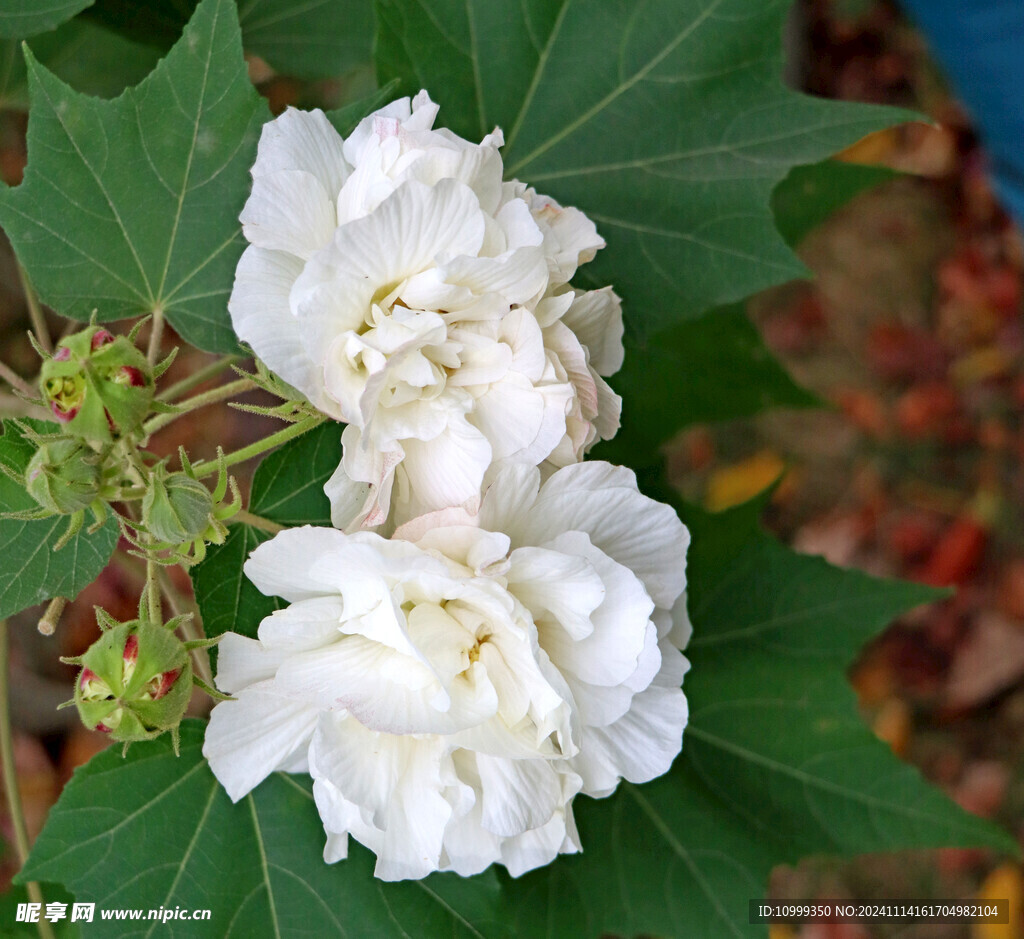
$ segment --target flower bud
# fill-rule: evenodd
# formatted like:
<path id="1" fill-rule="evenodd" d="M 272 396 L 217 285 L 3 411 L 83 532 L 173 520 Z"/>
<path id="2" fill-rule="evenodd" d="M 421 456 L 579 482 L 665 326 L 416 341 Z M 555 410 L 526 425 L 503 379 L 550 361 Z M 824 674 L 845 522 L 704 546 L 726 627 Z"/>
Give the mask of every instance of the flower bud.
<path id="1" fill-rule="evenodd" d="M 200 536 L 209 526 L 211 513 L 214 507 L 213 499 L 209 491 L 203 483 L 183 472 L 166 474 L 159 470 L 154 476 L 143 499 L 142 512 L 142 525 L 159 541 L 174 545 L 190 542 Z"/>
<path id="2" fill-rule="evenodd" d="M 88 507 L 96 499 L 100 485 L 100 471 L 93 453 L 74 437 L 43 442 L 28 464 L 25 474 L 26 489 L 40 506 L 56 514 L 72 514 Z"/>
<path id="3" fill-rule="evenodd" d="M 83 667 L 76 683 L 74 700 L 84 725 L 109 734 L 113 739 L 127 743 L 152 738 L 179 725 L 187 707 L 192 690 L 192 673 L 188 650 L 167 626 L 136 620 L 118 624 L 106 630 L 78 661 Z"/>
<path id="4" fill-rule="evenodd" d="M 52 357 L 43 364 L 40 378 L 42 394 L 55 418 L 71 433 L 94 444 L 107 442 L 117 437 L 140 433 L 143 421 L 149 412 L 154 394 L 153 371 L 143 354 L 126 336 L 115 336 L 102 327 L 91 326 L 62 340 Z"/>

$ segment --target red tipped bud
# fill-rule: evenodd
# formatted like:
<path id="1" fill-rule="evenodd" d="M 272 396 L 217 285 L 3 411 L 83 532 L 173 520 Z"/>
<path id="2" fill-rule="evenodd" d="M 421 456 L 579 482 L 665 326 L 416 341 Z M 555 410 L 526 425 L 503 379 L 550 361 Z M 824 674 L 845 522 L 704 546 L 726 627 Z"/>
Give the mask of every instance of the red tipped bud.
<path id="1" fill-rule="evenodd" d="M 41 374 L 41 386 L 43 395 L 55 417 L 65 425 L 68 431 L 96 446 L 121 436 L 141 433 L 142 423 L 149 412 L 154 392 L 153 371 L 142 352 L 126 337 L 114 335 L 102 327 L 92 326 L 62 340 L 53 357 L 44 362 Z"/>

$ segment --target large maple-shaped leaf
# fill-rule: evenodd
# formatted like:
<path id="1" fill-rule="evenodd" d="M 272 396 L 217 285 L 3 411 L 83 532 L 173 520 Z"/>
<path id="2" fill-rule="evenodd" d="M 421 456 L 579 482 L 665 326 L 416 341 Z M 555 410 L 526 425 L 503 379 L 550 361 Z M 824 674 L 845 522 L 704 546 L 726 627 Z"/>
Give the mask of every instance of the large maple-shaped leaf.
<path id="1" fill-rule="evenodd" d="M 118 539 L 118 526 L 110 517 L 99 529 L 91 533 L 85 527 L 58 551 L 54 551 L 55 545 L 68 528 L 68 516 L 53 516 L 42 520 L 0 519 L 0 619 L 56 596 L 72 599 L 99 575 L 110 559 Z M 36 448 L 13 422 L 4 420 L 0 448 L 0 461 L 15 474 L 23 474 Z M 22 486 L 6 475 L 0 474 L 0 512 L 19 512 L 39 508 Z M 27 421 L 40 434 L 56 433 L 59 429 L 55 423 Z"/>
<path id="2" fill-rule="evenodd" d="M 347 861 L 328 867 L 321 858 L 323 833 L 308 778 L 276 774 L 234 806 L 201 758 L 203 723 L 187 720 L 182 726 L 180 758 L 175 756 L 168 737 L 133 746 L 125 759 L 117 747 L 103 752 L 74 773 L 18 879 L 60 880 L 80 902 L 95 902 L 99 911 L 121 908 L 210 910 L 210 919 L 169 920 L 115 921 L 96 916 L 86 935 L 100 937 L 177 937 L 181 939 L 297 939 L 310 936 L 367 939 L 391 935 L 465 937 L 481 935 L 473 923 L 492 928 L 499 887 L 494 873 L 466 881 L 454 875 L 436 875 L 418 883 L 385 884 L 372 878 L 373 856 L 355 844 Z"/>
<path id="3" fill-rule="evenodd" d="M 371 61 L 374 19 L 371 0 L 239 0 L 237 5 L 245 49 L 258 54 L 277 70 L 302 78 L 313 79 L 341 76 L 359 66 L 368 66 Z M 177 36 L 196 4 L 196 0 L 96 0 L 86 14 L 89 18 L 160 47 L 169 46 Z"/>
<path id="4" fill-rule="evenodd" d="M 113 97 L 146 77 L 159 60 L 159 51 L 80 18 L 76 18 L 55 29 L 33 37 L 28 44 L 37 62 L 79 91 L 104 97 Z M 0 108 L 28 109 L 28 76 L 21 41 L 17 39 L 0 39 Z"/>
<path id="5" fill-rule="evenodd" d="M 91 4 L 95 0 L 0 0 L 0 37 L 24 39 L 55 28 Z"/>
<path id="6" fill-rule="evenodd" d="M 406 92 L 425 86 L 443 106 L 442 120 L 462 135 L 477 139 L 497 124 L 504 128 L 506 173 L 588 213 L 609 245 L 587 269 L 587 279 L 613 284 L 625 300 L 629 328 L 643 333 L 695 315 L 806 272 L 775 229 L 769 204 L 772 190 L 794 165 L 818 161 L 862 136 L 908 116 L 892 109 L 814 99 L 788 89 L 782 82 L 781 32 L 790 0 L 477 0 L 377 0 L 379 22 L 378 67 L 382 77 L 401 76 Z"/>
<path id="7" fill-rule="evenodd" d="M 76 93 L 28 56 L 31 108 L 28 164 L 22 185 L 0 192 L 0 221 L 43 299 L 64 315 L 86 320 L 97 309 L 102 320 L 161 311 L 185 339 L 207 351 L 231 351 L 237 345 L 225 308 L 243 243 L 238 215 L 246 197 L 259 126 L 268 116 L 266 107 L 248 81 L 234 6 L 230 0 L 203 0 L 179 42 L 148 78 L 112 102 Z"/>
<path id="8" fill-rule="evenodd" d="M 698 319 L 682 322 L 647 336 L 627 336 L 624 366 L 609 381 L 623 399 L 621 426 L 614 438 L 597 446 L 592 456 L 631 466 L 638 471 L 661 465 L 661 447 L 679 430 L 689 425 L 747 417 L 773 407 L 805 408 L 821 405 L 819 399 L 795 383 L 779 362 L 772 356 L 745 312 L 745 304 L 739 303 L 707 312 Z M 776 225 L 788 244 L 794 248 L 814 229 L 860 193 L 894 177 L 893 171 L 828 160 L 794 169 L 772 192 L 772 210 Z"/>

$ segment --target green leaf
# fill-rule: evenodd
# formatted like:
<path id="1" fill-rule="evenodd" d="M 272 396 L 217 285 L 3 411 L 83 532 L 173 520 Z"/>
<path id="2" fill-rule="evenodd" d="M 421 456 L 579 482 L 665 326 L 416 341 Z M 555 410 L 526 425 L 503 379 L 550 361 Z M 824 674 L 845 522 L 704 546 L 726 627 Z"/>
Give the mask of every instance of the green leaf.
<path id="1" fill-rule="evenodd" d="M 301 3 L 290 0 L 239 0 L 238 9 L 245 49 L 263 57 L 276 70 L 301 78 L 312 79 L 336 77 L 370 63 L 374 28 L 373 8 L 370 0 L 311 0 Z M 167 47 L 176 38 L 195 5 L 194 0 L 98 0 L 87 15 L 102 23 L 160 47 Z"/>
<path id="2" fill-rule="evenodd" d="M 262 57 L 276 69 L 299 78 L 314 79 L 339 76 L 371 62 L 374 31 L 374 18 L 371 0 L 312 0 L 306 3 L 297 3 L 293 0 L 240 0 L 239 9 L 245 46 Z"/>
<path id="3" fill-rule="evenodd" d="M 58 552 L 52 548 L 68 528 L 68 516 L 55 516 L 44 520 L 26 521 L 0 518 L 0 544 L 4 545 L 0 559 L 0 619 L 57 596 L 72 599 L 99 575 L 110 559 L 118 539 L 117 523 L 111 517 L 93 534 L 87 533 L 88 524 Z M 0 462 L 17 474 L 23 473 L 36 449 L 11 421 L 3 421 L 4 434 L 0 439 Z M 38 507 L 22 486 L 0 473 L 0 512 L 18 512 Z M 57 425 L 38 421 L 26 422 L 41 434 L 58 432 Z"/>
<path id="4" fill-rule="evenodd" d="M 202 619 L 205 634 L 211 638 L 232 630 L 255 638 L 259 621 L 285 605 L 277 598 L 265 596 L 243 575 L 242 568 L 252 550 L 270 537 L 268 533 L 243 524 L 233 524 L 224 545 L 210 547 L 204 560 L 191 571 L 192 582 Z"/>
<path id="5" fill-rule="evenodd" d="M 796 246 L 814 229 L 858 195 L 883 183 L 899 177 L 899 173 L 884 167 L 858 165 L 832 160 L 826 160 L 819 163 L 794 168 L 773 192 L 772 207 L 777 228 L 789 245 Z"/>
<path id="6" fill-rule="evenodd" d="M 463 937 L 481 935 L 469 923 L 487 924 L 499 893 L 494 873 L 467 881 L 454 875 L 435 875 L 423 881 L 389 884 L 372 878 L 373 856 L 353 842 L 348 859 L 330 867 L 322 862 L 323 832 L 307 777 L 276 774 L 234 806 L 201 758 L 203 723 L 191 720 L 182 723 L 181 758 L 175 758 L 168 737 L 132 746 L 124 760 L 117 748 L 108 749 L 77 770 L 56 804 L 18 880 L 59 878 L 81 902 L 96 902 L 97 914 L 88 936 L 165 935 L 202 939 L 241 939 L 258 935 L 286 939 L 314 936 L 374 939 L 390 935 Z M 210 920 L 172 921 L 161 927 L 151 920 L 144 927 L 101 919 L 98 911 L 122 908 L 155 909 L 210 909 Z"/>
<path id="7" fill-rule="evenodd" d="M 592 456 L 640 469 L 661 464 L 659 447 L 682 429 L 692 424 L 737 419 L 778 407 L 800 408 L 821 406 L 821 400 L 796 384 L 767 348 L 740 304 L 734 304 L 646 337 L 627 337 L 624 368 L 609 381 L 623 399 L 622 426 L 615 438 L 596 447 Z M 777 226 L 789 245 L 797 246 L 810 232 L 860 193 L 898 175 L 884 168 L 859 166 L 829 160 L 794 169 L 773 192 L 772 207 Z"/>
<path id="8" fill-rule="evenodd" d="M 712 312 L 694 321 L 683 323 L 645 339 L 627 341 L 624 368 L 609 381 L 623 399 L 622 426 L 615 437 L 594 449 L 593 457 L 640 468 L 661 463 L 659 447 L 684 427 L 697 423 L 735 419 L 774 407 L 818 407 L 821 402 L 816 396 L 796 385 L 778 361 L 770 354 L 740 303 L 727 309 Z"/>
<path id="9" fill-rule="evenodd" d="M 34 37 L 28 44 L 36 60 L 65 82 L 83 93 L 112 98 L 144 78 L 158 62 L 159 54 L 152 48 L 135 42 L 77 17 L 55 30 Z M 23 109 L 28 108 L 28 77 L 20 40 L 0 40 L 0 107 Z"/>
<path id="10" fill-rule="evenodd" d="M 86 321 L 95 308 L 103 321 L 162 310 L 182 337 L 203 350 L 228 352 L 238 348 L 225 306 L 243 244 L 238 216 L 249 190 L 248 170 L 253 160 L 259 126 L 268 117 L 266 107 L 248 81 L 233 4 L 228 0 L 203 0 L 181 40 L 148 78 L 112 102 L 74 92 L 27 54 L 30 88 L 29 159 L 23 184 L 0 193 L 0 220 L 44 301 L 70 317 Z"/>
<path id="11" fill-rule="evenodd" d="M 330 503 L 323 490 L 323 485 L 341 462 L 341 424 L 327 422 L 273 452 L 262 461 L 254 474 L 249 510 L 285 526 L 330 524 Z"/>
<path id="12" fill-rule="evenodd" d="M 249 505 L 249 511 L 283 525 L 330 525 L 330 505 L 322 487 L 341 461 L 340 426 L 329 422 L 290 442 L 264 459 L 254 474 Z M 284 605 L 280 598 L 264 596 L 242 573 L 242 565 L 256 546 L 270 537 L 269 533 L 245 524 L 231 525 L 228 538 L 224 545 L 210 548 L 206 559 L 192 571 L 193 584 L 207 636 L 214 636 L 230 630 L 254 637 L 261 620 Z"/>
<path id="13" fill-rule="evenodd" d="M 90 5 L 94 0 L 13 0 L 0 0 L 0 37 L 21 39 L 33 36 L 53 29 Z"/>
<path id="14" fill-rule="evenodd" d="M 799 556 L 756 529 L 756 504 L 716 517 L 688 509 L 684 514 L 694 537 L 688 564 L 694 635 L 687 652 L 693 667 L 684 684 L 692 710 L 681 757 L 668 775 L 643 787 L 625 785 L 608 801 L 576 800 L 584 854 L 506 884 L 506 904 L 519 935 L 554 937 L 651 934 L 667 937 L 764 935 L 764 928 L 747 924 L 747 900 L 762 896 L 770 868 L 809 853 L 847 854 L 950 845 L 990 847 L 1016 855 L 1016 844 L 1008 834 L 962 810 L 876 739 L 861 721 L 843 671 L 861 644 L 901 611 L 942 595 L 933 589 L 836 569 L 818 558 Z"/>
<path id="15" fill-rule="evenodd" d="M 870 132 L 914 115 L 892 109 L 814 99 L 790 90 L 782 84 L 780 35 L 790 0 L 560 0 L 443 0 L 427 5 L 415 0 L 377 0 L 380 33 L 377 48 L 379 75 L 402 78 L 404 91 L 427 87 L 443 106 L 443 122 L 465 136 L 478 138 L 498 123 L 506 131 L 505 172 L 587 212 L 609 244 L 588 267 L 588 277 L 614 285 L 623 298 L 630 330 L 647 334 L 806 272 L 774 227 L 770 204 L 772 190 L 794 165 L 818 161 Z"/>

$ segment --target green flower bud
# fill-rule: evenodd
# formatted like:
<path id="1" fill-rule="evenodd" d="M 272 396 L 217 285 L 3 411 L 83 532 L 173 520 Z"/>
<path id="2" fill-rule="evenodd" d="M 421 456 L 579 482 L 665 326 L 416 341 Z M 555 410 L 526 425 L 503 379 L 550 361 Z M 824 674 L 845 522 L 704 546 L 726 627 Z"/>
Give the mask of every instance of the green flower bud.
<path id="1" fill-rule="evenodd" d="M 144 354 L 125 336 L 115 336 L 102 327 L 91 326 L 60 341 L 53 356 L 44 362 L 40 379 L 42 394 L 55 418 L 71 433 L 95 445 L 110 441 L 116 437 L 141 433 L 142 423 L 149 412 L 154 396 L 153 371 Z"/>
<path id="2" fill-rule="evenodd" d="M 158 541 L 173 545 L 177 545 L 192 541 L 198 537 L 208 528 L 214 504 L 211 494 L 203 483 L 183 472 L 165 473 L 162 469 L 155 474 L 143 499 L 142 510 L 142 524 Z"/>
<path id="3" fill-rule="evenodd" d="M 166 626 L 137 620 L 118 624 L 106 630 L 78 661 L 83 667 L 76 683 L 74 700 L 84 725 L 109 734 L 113 739 L 127 743 L 151 738 L 178 727 L 189 702 L 193 681 L 189 653 L 184 643 Z"/>
<path id="4" fill-rule="evenodd" d="M 100 470 L 94 454 L 74 437 L 42 443 L 27 466 L 25 474 L 26 488 L 35 501 L 42 507 L 53 513 L 69 515 L 86 508 L 96 499 L 100 486 Z"/>

